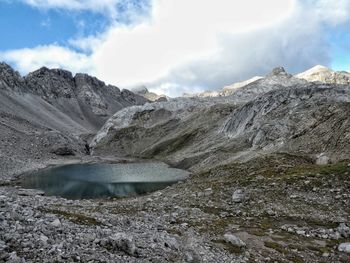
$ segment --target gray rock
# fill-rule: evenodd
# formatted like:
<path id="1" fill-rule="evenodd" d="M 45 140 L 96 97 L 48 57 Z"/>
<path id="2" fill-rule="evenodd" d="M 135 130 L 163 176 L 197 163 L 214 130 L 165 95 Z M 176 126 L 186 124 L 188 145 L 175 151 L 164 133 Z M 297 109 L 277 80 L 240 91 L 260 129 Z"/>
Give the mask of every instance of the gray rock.
<path id="1" fill-rule="evenodd" d="M 70 156 L 75 155 L 75 150 L 68 146 L 61 146 L 55 147 L 55 145 L 51 151 L 53 153 L 57 155 L 64 156 Z"/>
<path id="2" fill-rule="evenodd" d="M 9 254 L 9 258 L 7 258 L 7 262 L 12 263 L 19 263 L 23 262 L 21 258 L 19 257 L 18 257 L 16 252 L 13 252 Z"/>
<path id="3" fill-rule="evenodd" d="M 344 223 L 340 223 L 340 224 L 337 229 L 337 230 L 341 236 L 345 238 L 349 238 L 350 236 L 350 227 L 349 227 Z"/>
<path id="4" fill-rule="evenodd" d="M 57 227 L 61 226 L 61 223 L 59 219 L 55 219 L 54 221 L 50 223 L 52 226 Z"/>
<path id="5" fill-rule="evenodd" d="M 342 243 L 338 246 L 338 250 L 341 252 L 350 253 L 350 243 Z"/>
<path id="6" fill-rule="evenodd" d="M 40 237 L 40 242 L 41 240 L 44 244 L 48 244 L 47 243 L 49 239 L 46 235 L 41 234 Z"/>
<path id="7" fill-rule="evenodd" d="M 326 165 L 330 163 L 330 158 L 324 153 L 319 154 L 316 158 L 316 164 L 321 165 Z"/>
<path id="8" fill-rule="evenodd" d="M 232 196 L 232 201 L 236 203 L 240 203 L 244 201 L 245 197 L 245 193 L 243 189 L 239 189 L 235 190 Z"/>
<path id="9" fill-rule="evenodd" d="M 2 240 L 0 240 L 0 253 L 4 251 L 7 247 L 6 243 Z"/>
<path id="10" fill-rule="evenodd" d="M 236 236 L 232 234 L 228 233 L 227 232 L 224 236 L 224 240 L 227 242 L 232 244 L 233 245 L 242 248 L 240 247 L 244 247 L 246 246 L 245 242 L 244 242 Z"/>
<path id="11" fill-rule="evenodd" d="M 136 256 L 137 254 L 136 246 L 131 237 L 124 233 L 116 233 L 118 234 L 114 234 L 108 238 L 108 243 L 111 244 L 114 249 L 122 251 L 132 256 Z"/>
<path id="12" fill-rule="evenodd" d="M 286 71 L 285 71 L 284 67 L 277 67 L 275 68 L 274 68 L 270 74 L 267 76 L 269 77 L 282 75 L 286 76 L 288 75 Z M 290 75 L 288 76 L 292 77 L 292 75 Z"/>

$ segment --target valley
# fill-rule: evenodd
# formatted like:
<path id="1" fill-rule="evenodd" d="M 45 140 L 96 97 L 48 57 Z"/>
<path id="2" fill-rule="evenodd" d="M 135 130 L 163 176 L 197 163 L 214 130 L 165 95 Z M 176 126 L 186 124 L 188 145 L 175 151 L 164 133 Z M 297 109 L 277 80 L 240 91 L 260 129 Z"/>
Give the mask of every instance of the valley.
<path id="1" fill-rule="evenodd" d="M 9 66 L 1 63 L 0 71 L 0 262 L 342 262 L 350 262 L 350 73 L 332 71 L 321 66 L 294 76 L 278 67 L 266 76 L 242 83 L 222 92 L 164 99 L 152 102 L 139 94 L 108 85 L 93 77 L 82 74 L 73 75 L 68 71 L 43 68 L 22 77 Z M 55 196 L 47 196 L 43 191 L 21 188 L 20 179 L 25 173 L 52 166 L 76 163 L 131 163 L 140 162 L 159 161 L 190 172 L 188 179 L 154 192 L 137 196 L 73 200 Z"/>

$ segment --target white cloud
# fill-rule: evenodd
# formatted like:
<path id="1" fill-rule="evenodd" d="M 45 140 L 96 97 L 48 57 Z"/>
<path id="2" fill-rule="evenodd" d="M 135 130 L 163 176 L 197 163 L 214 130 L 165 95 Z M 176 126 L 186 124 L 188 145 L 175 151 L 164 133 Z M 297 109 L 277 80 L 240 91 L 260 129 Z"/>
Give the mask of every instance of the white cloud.
<path id="1" fill-rule="evenodd" d="M 19 0 L 26 4 L 36 8 L 47 10 L 50 9 L 61 9 L 73 11 L 90 11 L 103 14 L 103 15 L 112 19 L 116 19 L 122 17 L 124 18 L 133 16 L 133 15 L 136 10 L 140 11 L 145 7 L 147 0 L 143 0 L 136 6 L 134 0 Z M 118 4 L 123 7 L 123 13 L 118 12 Z"/>
<path id="2" fill-rule="evenodd" d="M 39 46 L 35 48 L 31 49 L 26 48 L 4 52 L 0 52 L 0 59 L 16 65 L 16 69 L 23 74 L 33 71 L 43 66 L 50 68 L 63 68 L 69 70 L 73 72 L 87 72 L 91 74 L 95 74 L 94 66 L 89 56 L 69 50 L 69 49 L 54 45 L 49 45 L 47 46 Z"/>
<path id="3" fill-rule="evenodd" d="M 292 72 L 297 72 L 317 64 L 330 65 L 331 57 L 327 29 L 348 23 L 350 15 L 350 0 L 334 0 L 247 0 L 243 1 L 221 0 L 153 0 L 151 13 L 149 19 L 140 18 L 135 12 L 128 13 L 136 23 L 129 25 L 114 24 L 106 31 L 95 37 L 71 40 L 70 44 L 76 48 L 90 53 L 87 55 L 54 45 L 28 49 L 16 50 L 0 54 L 0 58 L 11 61 L 23 72 L 32 70 L 43 65 L 67 68 L 73 71 L 85 71 L 95 74 L 103 80 L 122 87 L 144 82 L 156 91 L 161 91 L 170 95 L 180 95 L 184 92 L 196 92 L 202 89 L 213 89 L 257 75 L 265 74 L 275 66 L 282 65 Z M 108 10 L 113 14 L 115 5 L 119 0 L 88 1 L 70 0 L 26 0 L 29 4 L 42 8 L 63 8 L 80 10 L 89 9 L 97 11 Z M 123 0 L 131 4 L 132 0 Z"/>
<path id="4" fill-rule="evenodd" d="M 98 75 L 110 82 L 115 82 L 125 86 L 137 82 L 152 82 L 162 77 L 170 72 L 172 68 L 189 62 L 197 58 L 213 56 L 221 47 L 219 41 L 219 36 L 265 27 L 278 22 L 290 14 L 294 1 L 284 0 L 274 0 L 258 1 L 254 0 L 240 1 L 222 0 L 210 1 L 194 0 L 190 1 L 186 0 L 167 1 L 163 0 L 154 0 L 151 19 L 132 27 L 117 27 L 110 29 L 106 36 L 103 44 L 96 49 L 93 55 L 93 60 L 98 71 Z"/>

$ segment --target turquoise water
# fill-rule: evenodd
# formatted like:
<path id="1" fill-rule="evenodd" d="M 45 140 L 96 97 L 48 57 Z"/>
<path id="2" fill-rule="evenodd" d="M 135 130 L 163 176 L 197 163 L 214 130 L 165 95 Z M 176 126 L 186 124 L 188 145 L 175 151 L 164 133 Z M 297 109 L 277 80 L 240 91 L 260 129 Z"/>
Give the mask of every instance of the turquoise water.
<path id="1" fill-rule="evenodd" d="M 113 197 L 120 197 L 134 195 L 140 195 L 162 189 L 179 181 L 187 178 L 188 172 L 183 170 L 171 168 L 163 163 L 128 163 L 126 164 L 78 164 L 62 166 L 43 170 L 25 176 L 22 181 L 22 187 L 26 188 L 43 190 L 46 195 L 50 195 L 59 196 L 71 199 L 83 199 Z"/>

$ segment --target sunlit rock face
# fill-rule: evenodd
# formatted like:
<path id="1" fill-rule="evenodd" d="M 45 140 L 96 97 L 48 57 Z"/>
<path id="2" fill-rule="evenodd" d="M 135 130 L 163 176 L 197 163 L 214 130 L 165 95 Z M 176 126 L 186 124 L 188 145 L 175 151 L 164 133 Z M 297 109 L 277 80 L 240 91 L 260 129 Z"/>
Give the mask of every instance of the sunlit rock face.
<path id="1" fill-rule="evenodd" d="M 111 152 L 120 156 L 154 157 L 164 159 L 182 167 L 190 168 L 194 170 L 236 160 L 248 160 L 262 154 L 267 154 L 279 152 L 287 152 L 305 155 L 315 159 L 319 154 L 325 153 L 332 162 L 349 158 L 350 152 L 349 140 L 350 136 L 350 86 L 311 82 L 297 78 L 289 74 L 282 68 L 276 68 L 267 76 L 238 89 L 231 96 L 180 98 L 166 102 L 136 106 L 121 110 L 111 117 L 98 133 L 92 142 L 91 146 L 96 154 Z"/>
<path id="2" fill-rule="evenodd" d="M 336 72 L 326 67 L 319 65 L 316 66 L 302 73 L 296 75 L 297 78 L 304 79 L 311 82 L 317 82 L 333 84 L 349 85 L 350 83 L 350 73 L 345 71 L 342 71 Z"/>

